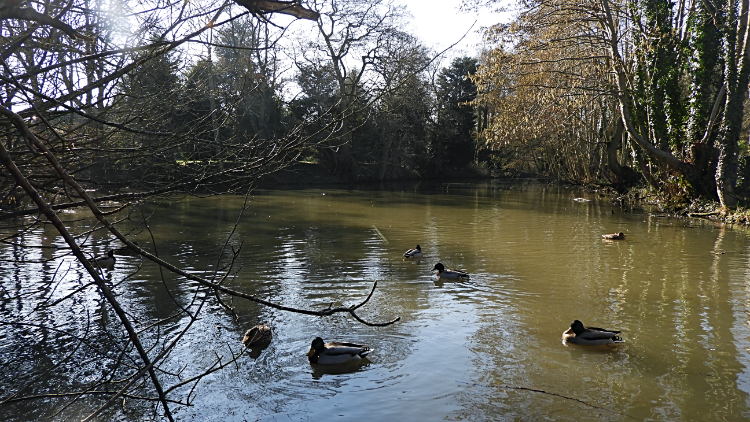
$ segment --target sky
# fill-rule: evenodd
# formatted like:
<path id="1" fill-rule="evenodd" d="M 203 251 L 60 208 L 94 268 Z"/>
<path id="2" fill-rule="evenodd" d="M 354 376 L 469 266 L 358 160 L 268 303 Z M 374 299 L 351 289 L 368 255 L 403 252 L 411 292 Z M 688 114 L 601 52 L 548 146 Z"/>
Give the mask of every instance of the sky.
<path id="1" fill-rule="evenodd" d="M 456 56 L 464 54 L 477 57 L 482 38 L 480 32 L 481 26 L 488 26 L 498 23 L 507 18 L 499 14 L 484 10 L 477 12 L 466 13 L 459 10 L 462 0 L 401 0 L 413 16 L 411 32 L 422 40 L 426 46 L 432 47 L 436 50 L 441 50 L 456 42 L 468 31 L 463 41 L 453 49 L 462 51 L 452 51 L 448 56 Z"/>
<path id="2" fill-rule="evenodd" d="M 462 55 L 477 57 L 481 51 L 482 38 L 481 28 L 508 21 L 510 14 L 493 12 L 487 8 L 483 8 L 478 11 L 464 12 L 459 9 L 464 0 L 394 0 L 395 3 L 404 5 L 412 16 L 409 27 L 402 30 L 416 36 L 422 41 L 424 45 L 438 52 L 465 38 L 445 56 L 454 57 Z M 284 15 L 274 15 L 274 22 L 279 25 L 284 26 L 294 22 L 294 18 Z M 314 30 L 314 24 L 307 21 L 300 20 L 295 22 L 295 26 L 304 30 Z"/>

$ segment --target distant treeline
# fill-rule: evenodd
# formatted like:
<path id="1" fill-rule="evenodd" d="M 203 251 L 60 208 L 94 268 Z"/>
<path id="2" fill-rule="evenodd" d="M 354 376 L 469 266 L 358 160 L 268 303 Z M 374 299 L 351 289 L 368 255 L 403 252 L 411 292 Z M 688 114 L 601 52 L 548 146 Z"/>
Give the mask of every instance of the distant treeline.
<path id="1" fill-rule="evenodd" d="M 162 16 L 139 2 L 121 5 L 124 18 L 85 5 L 70 11 L 50 7 L 42 21 L 32 12 L 8 15 L 1 34 L 5 64 L 2 106 L 19 117 L 56 155 L 64 169 L 91 187 L 124 188 L 145 192 L 242 190 L 258 178 L 300 162 L 331 179 L 350 182 L 499 175 L 540 175 L 574 183 L 610 186 L 622 192 L 642 185 L 674 201 L 717 200 L 729 207 L 746 198 L 748 136 L 746 103 L 750 70 L 747 3 L 645 1 L 641 2 L 546 0 L 521 5 L 515 20 L 487 30 L 488 49 L 479 58 L 461 57 L 448 62 L 407 31 L 408 19 L 404 7 L 387 0 L 339 0 L 307 3 L 287 12 L 305 17 L 284 28 L 237 5 L 218 7 L 210 2 L 190 2 L 174 17 Z M 0 123 L 9 153 L 42 191 L 55 195 L 64 189 L 49 165 L 36 159 L 10 120 Z M 0 179 L 4 193 L 0 203 L 16 207 L 23 196 L 13 178 Z"/>
<path id="2" fill-rule="evenodd" d="M 478 162 L 475 140 L 475 109 L 476 85 L 469 77 L 476 73 L 477 60 L 469 57 L 456 58 L 447 67 L 431 70 L 426 49 L 416 44 L 408 46 L 413 55 L 404 57 L 389 55 L 396 63 L 383 63 L 381 83 L 393 86 L 372 86 L 370 81 L 354 81 L 347 75 L 339 85 L 335 68 L 330 62 L 308 63 L 299 67 L 292 81 L 281 84 L 274 72 L 279 63 L 259 62 L 257 50 L 238 50 L 234 47 L 247 46 L 250 40 L 238 34 L 237 24 L 226 31 L 219 29 L 213 60 L 201 59 L 193 64 L 183 62 L 177 56 L 165 55 L 150 61 L 126 77 L 122 88 L 125 102 L 109 112 L 124 115 L 136 110 L 150 110 L 146 113 L 129 116 L 129 126 L 159 133 L 121 133 L 109 147 L 157 148 L 165 143 L 163 133 L 173 133 L 182 140 L 179 146 L 170 148 L 161 165 L 180 164 L 186 168 L 245 160 L 253 150 L 274 148 L 274 140 L 298 137 L 305 138 L 305 145 L 298 151 L 296 160 L 315 165 L 321 173 L 342 181 L 374 181 L 462 176 L 487 173 Z M 290 85 L 299 90 L 291 100 L 284 100 L 282 90 Z M 113 163 L 106 163 L 110 171 L 132 171 L 132 162 L 116 170 Z M 253 20 L 243 20 L 244 33 L 254 31 Z M 400 34 L 409 43 L 417 43 L 412 37 Z M 239 155 L 233 145 L 244 153 Z"/>

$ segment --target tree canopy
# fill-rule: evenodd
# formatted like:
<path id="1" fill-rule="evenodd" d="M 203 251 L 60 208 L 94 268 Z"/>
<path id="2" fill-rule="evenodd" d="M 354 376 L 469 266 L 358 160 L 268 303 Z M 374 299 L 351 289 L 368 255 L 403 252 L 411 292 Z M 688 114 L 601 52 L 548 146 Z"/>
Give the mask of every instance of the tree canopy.
<path id="1" fill-rule="evenodd" d="M 560 0 L 519 3 L 521 11 L 510 24 L 494 26 L 487 34 L 497 47 L 486 53 L 476 80 L 481 89 L 478 102 L 491 111 L 490 123 L 481 136 L 489 147 L 521 154 L 512 162 L 544 171 L 550 168 L 572 179 L 587 181 L 609 178 L 614 183 L 633 185 L 642 176 L 654 189 L 671 197 L 719 199 L 724 207 L 737 204 L 739 146 L 747 144 L 747 134 L 741 130 L 748 82 L 747 2 L 723 3 L 653 1 L 623 2 L 607 0 L 579 3 Z"/>

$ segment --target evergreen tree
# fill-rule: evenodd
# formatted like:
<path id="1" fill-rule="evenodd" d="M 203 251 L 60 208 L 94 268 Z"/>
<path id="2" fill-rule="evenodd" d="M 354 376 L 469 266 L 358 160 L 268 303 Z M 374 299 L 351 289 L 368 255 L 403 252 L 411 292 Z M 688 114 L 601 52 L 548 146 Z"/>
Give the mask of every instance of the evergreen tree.
<path id="1" fill-rule="evenodd" d="M 450 67 L 443 69 L 440 73 L 438 79 L 437 101 L 438 105 L 436 122 L 433 128 L 431 145 L 435 164 L 433 171 L 440 176 L 445 169 L 459 169 L 474 161 L 475 145 L 474 135 L 475 131 L 475 119 L 474 106 L 470 103 L 476 98 L 477 92 L 476 84 L 469 78 L 477 71 L 477 60 L 469 57 L 455 58 Z"/>

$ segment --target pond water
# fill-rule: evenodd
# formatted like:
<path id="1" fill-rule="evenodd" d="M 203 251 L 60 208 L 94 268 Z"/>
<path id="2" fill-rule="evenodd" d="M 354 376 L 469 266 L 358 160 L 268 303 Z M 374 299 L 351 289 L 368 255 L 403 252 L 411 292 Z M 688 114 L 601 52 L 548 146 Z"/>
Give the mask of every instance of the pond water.
<path id="1" fill-rule="evenodd" d="M 192 392 L 186 387 L 169 393 L 174 400 L 190 400 L 192 407 L 172 407 L 178 420 L 254 421 L 300 421 L 342 418 L 397 420 L 717 420 L 736 421 L 750 419 L 750 244 L 747 230 L 619 208 L 595 194 L 555 186 L 449 183 L 384 190 L 316 189 L 254 192 L 248 208 L 240 215 L 244 197 L 187 198 L 146 208 L 152 233 L 130 221 L 133 239 L 152 250 L 169 261 L 195 272 L 216 269 L 224 242 L 240 253 L 226 286 L 289 306 L 311 309 L 357 304 L 366 297 L 375 281 L 379 282 L 371 301 L 357 311 L 361 317 L 377 323 L 400 317 L 400 321 L 388 327 L 368 327 L 343 314 L 323 318 L 283 312 L 235 298 L 238 320 L 211 300 L 190 332 L 171 353 L 163 368 L 181 376 L 164 375 L 167 387 L 211 365 L 214 359 L 240 350 L 243 331 L 262 321 L 273 327 L 274 338 L 269 347 L 203 379 Z M 0 363 L 21 369 L 0 374 L 0 400 L 16 393 L 17 383 L 62 383 L 71 370 L 97 364 L 69 356 L 79 344 L 17 324 L 34 307 L 31 300 L 52 300 L 81 285 L 84 275 L 65 251 L 47 248 L 30 253 L 6 246 L 0 271 L 4 291 L 0 327 Z M 171 297 L 186 307 L 195 298 L 195 284 L 167 275 L 136 257 L 121 257 L 107 277 L 138 321 L 150 322 L 157 316 L 169 316 L 176 308 Z M 341 369 L 312 368 L 305 355 L 314 337 L 365 343 L 375 350 L 363 364 Z M 89 401 L 48 400 L 1 405 L 0 410 L 12 420 L 79 420 L 94 408 Z M 621 330 L 626 344 L 616 348 L 589 348 L 561 343 L 561 334 L 575 318 L 594 326 Z M 61 326 L 108 326 L 100 298 L 90 293 L 68 301 L 55 317 Z M 470 272 L 470 280 L 440 281 L 430 269 L 438 262 Z M 24 243 L 61 247 L 61 240 L 51 230 L 25 234 Z M 159 417 L 128 408 L 114 408 L 105 416 L 113 421 Z M 98 231 L 90 236 L 91 252 L 104 252 L 108 238 Z M 402 252 L 419 244 L 426 255 L 422 260 L 404 260 Z M 166 324 L 156 343 L 165 343 L 180 327 Z M 601 233 L 625 232 L 626 240 L 604 241 Z M 122 338 L 102 334 L 101 348 Z"/>

